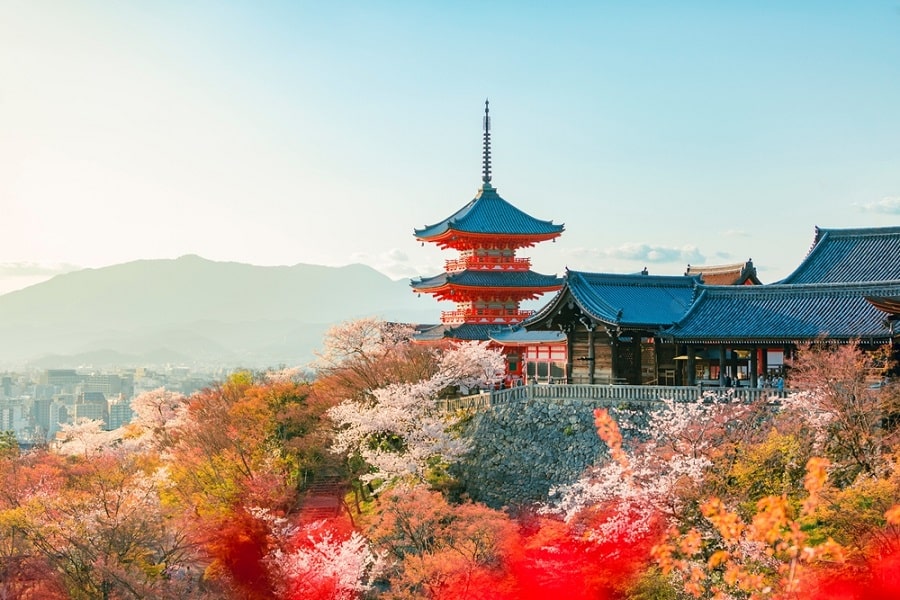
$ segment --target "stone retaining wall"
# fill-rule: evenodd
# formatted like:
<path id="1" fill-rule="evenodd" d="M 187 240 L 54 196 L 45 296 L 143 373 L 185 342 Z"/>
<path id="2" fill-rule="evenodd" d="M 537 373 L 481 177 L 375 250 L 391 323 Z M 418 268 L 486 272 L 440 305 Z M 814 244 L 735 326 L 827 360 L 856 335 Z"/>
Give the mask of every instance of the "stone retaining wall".
<path id="1" fill-rule="evenodd" d="M 455 468 L 454 472 L 471 498 L 496 508 L 527 506 L 547 499 L 548 492 L 552 486 L 574 482 L 589 467 L 606 456 L 606 446 L 598 438 L 593 422 L 593 410 L 598 407 L 624 407 L 646 413 L 651 405 L 646 403 L 637 404 L 590 399 L 565 398 L 561 399 L 523 398 L 477 411 L 466 425 L 465 436 L 472 442 L 472 450 Z"/>

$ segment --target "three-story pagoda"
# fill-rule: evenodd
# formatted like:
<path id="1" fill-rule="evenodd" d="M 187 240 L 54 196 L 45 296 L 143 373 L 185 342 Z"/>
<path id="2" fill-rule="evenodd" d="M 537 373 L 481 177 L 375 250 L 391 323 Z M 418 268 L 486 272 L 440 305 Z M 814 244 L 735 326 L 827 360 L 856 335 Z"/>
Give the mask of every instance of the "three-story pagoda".
<path id="1" fill-rule="evenodd" d="M 560 290 L 563 280 L 555 275 L 544 275 L 532 271 L 530 259 L 517 256 L 517 251 L 560 236 L 564 229 L 563 225 L 537 219 L 516 208 L 501 197 L 491 183 L 491 159 L 489 106 L 486 100 L 483 127 L 483 168 L 482 185 L 474 199 L 450 216 L 434 224 L 414 231 L 417 240 L 436 244 L 442 249 L 458 250 L 459 257 L 445 261 L 445 271 L 439 275 L 411 280 L 411 286 L 415 292 L 431 294 L 440 301 L 452 301 L 456 305 L 454 310 L 442 312 L 440 324 L 423 329 L 416 337 L 417 341 L 464 340 L 488 340 L 492 331 L 522 322 L 534 312 L 520 308 L 521 301 L 539 298 L 543 294 Z"/>

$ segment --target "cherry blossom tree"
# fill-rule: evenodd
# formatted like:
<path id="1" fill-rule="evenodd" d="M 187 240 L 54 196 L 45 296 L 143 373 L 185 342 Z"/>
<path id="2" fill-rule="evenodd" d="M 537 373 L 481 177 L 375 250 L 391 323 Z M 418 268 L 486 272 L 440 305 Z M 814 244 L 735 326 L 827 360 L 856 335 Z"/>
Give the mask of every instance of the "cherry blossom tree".
<path id="1" fill-rule="evenodd" d="M 183 425 L 186 421 L 189 400 L 182 394 L 161 388 L 139 394 L 131 401 L 132 416 L 131 425 L 138 428 L 141 435 L 150 438 L 156 447 L 163 448 L 171 443 L 170 432 Z"/>
<path id="2" fill-rule="evenodd" d="M 409 325 L 387 322 L 377 318 L 365 318 L 336 325 L 325 334 L 324 346 L 313 365 L 317 369 L 320 381 L 335 389 L 333 393 L 341 400 L 348 399 L 363 400 L 374 390 L 395 383 L 419 381 L 431 377 L 436 370 L 434 350 L 428 346 L 409 343 L 415 330 Z"/>
<path id="3" fill-rule="evenodd" d="M 896 383 L 881 385 L 884 374 L 891 365 L 886 352 L 863 352 L 856 343 L 838 346 L 810 345 L 800 348 L 791 365 L 788 380 L 791 387 L 802 391 L 785 399 L 784 406 L 788 415 L 800 419 L 816 445 L 815 451 L 828 457 L 833 463 L 832 476 L 848 485 L 860 473 L 882 476 L 888 467 L 888 449 L 900 442 L 900 428 L 895 423 L 896 415 L 900 414 L 900 386 Z"/>
<path id="4" fill-rule="evenodd" d="M 61 440 L 57 450 L 60 454 L 69 455 L 80 454 L 86 457 L 97 454 L 103 450 L 107 449 L 119 439 L 118 435 L 103 429 L 104 425 L 103 420 L 81 418 L 72 423 L 65 423 L 60 426 Z"/>
<path id="5" fill-rule="evenodd" d="M 467 443 L 448 431 L 457 419 L 440 414 L 437 410 L 437 394 L 444 386 L 432 380 L 415 384 L 398 384 L 375 390 L 372 404 L 348 401 L 329 410 L 329 415 L 340 427 L 335 436 L 332 450 L 337 453 L 349 453 L 358 455 L 372 468 L 371 472 L 362 475 L 361 479 L 366 482 L 377 480 L 388 482 L 408 475 L 423 482 L 435 458 L 442 463 L 453 462 L 468 450 Z"/>
<path id="6" fill-rule="evenodd" d="M 361 400 L 349 399 L 329 410 L 328 414 L 338 427 L 333 446 L 333 452 L 360 456 L 372 469 L 360 477 L 368 483 L 378 479 L 383 483 L 408 476 L 424 482 L 429 473 L 456 460 L 468 450 L 468 444 L 451 430 L 461 416 L 442 414 L 438 409 L 438 395 L 450 385 L 492 386 L 502 378 L 504 363 L 502 353 L 488 348 L 485 342 L 466 342 L 445 350 L 439 361 L 439 370 L 427 379 L 412 383 L 394 383 L 371 391 L 371 399 Z"/>
<path id="7" fill-rule="evenodd" d="M 624 413 L 617 413 L 619 421 L 606 409 L 595 409 L 595 424 L 599 435 L 609 448 L 609 459 L 590 469 L 578 480 L 572 484 L 555 488 L 550 493 L 557 501 L 543 509 L 548 512 L 560 514 L 569 522 L 581 520 L 595 539 L 637 539 L 648 534 L 651 530 L 677 518 L 683 506 L 685 491 L 699 488 L 716 453 L 720 452 L 727 433 L 742 429 L 744 418 L 756 408 L 736 401 L 727 395 L 708 393 L 694 402 L 662 401 L 659 407 L 651 411 L 646 423 L 641 424 Z M 628 432 L 627 439 L 622 434 L 623 428 Z"/>
<path id="8" fill-rule="evenodd" d="M 291 523 L 287 518 L 276 516 L 267 509 L 254 508 L 250 511 L 256 518 L 268 525 L 272 542 L 265 560 L 269 567 L 274 581 L 274 595 L 285 600 L 351 600 L 372 589 L 373 579 L 380 575 L 383 565 L 381 558 L 374 554 L 367 539 L 340 519 L 321 520 L 297 525 Z"/>

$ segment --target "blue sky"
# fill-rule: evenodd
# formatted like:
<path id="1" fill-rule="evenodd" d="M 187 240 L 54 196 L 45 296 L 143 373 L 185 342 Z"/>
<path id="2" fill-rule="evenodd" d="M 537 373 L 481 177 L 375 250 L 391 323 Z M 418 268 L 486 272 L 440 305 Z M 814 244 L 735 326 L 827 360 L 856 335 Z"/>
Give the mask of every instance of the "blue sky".
<path id="1" fill-rule="evenodd" d="M 494 183 L 504 198 L 536 217 L 567 225 L 563 237 L 528 250 L 537 271 L 562 274 L 565 269 L 682 274 L 687 264 L 720 264 L 753 259 L 765 283 L 786 276 L 803 258 L 818 226 L 827 228 L 900 225 L 900 1 L 834 2 L 443 2 L 140 2 L 1 0 L 0 22 L 0 293 L 37 282 L 63 270 L 187 254 L 263 265 L 367 263 L 395 279 L 438 273 L 449 254 L 415 242 L 412 229 L 443 219 L 470 200 L 480 184 L 483 99 L 491 99 Z"/>

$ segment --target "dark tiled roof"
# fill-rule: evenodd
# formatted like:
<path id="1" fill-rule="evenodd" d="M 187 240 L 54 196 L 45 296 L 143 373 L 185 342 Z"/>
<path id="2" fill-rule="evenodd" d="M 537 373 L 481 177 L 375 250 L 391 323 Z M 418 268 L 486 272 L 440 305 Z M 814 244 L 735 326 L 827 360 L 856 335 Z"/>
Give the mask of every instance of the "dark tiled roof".
<path id="1" fill-rule="evenodd" d="M 522 236 L 537 235 L 555 237 L 562 233 L 564 226 L 534 218 L 509 203 L 500 197 L 495 188 L 485 186 L 472 201 L 449 217 L 435 224 L 414 230 L 417 239 L 426 240 L 440 236 L 451 230 L 467 233 L 484 234 L 518 235 Z"/>
<path id="2" fill-rule="evenodd" d="M 566 334 L 560 331 L 541 330 L 528 331 L 520 327 L 513 328 L 505 328 L 491 332 L 490 338 L 495 342 L 505 345 L 523 345 L 546 344 L 560 344 L 566 342 Z"/>
<path id="3" fill-rule="evenodd" d="M 778 283 L 787 284 L 829 283 L 896 280 L 900 278 L 900 227 L 845 229 L 821 229 L 817 227 L 814 242 L 805 258 L 794 272 Z"/>
<path id="4" fill-rule="evenodd" d="M 470 324 L 450 325 L 440 324 L 429 328 L 421 330 L 414 335 L 413 340 L 420 342 L 435 342 L 448 339 L 485 341 L 490 339 L 491 333 L 499 330 L 498 325 Z"/>
<path id="5" fill-rule="evenodd" d="M 444 273 L 431 277 L 427 277 L 411 280 L 410 284 L 413 289 L 419 291 L 426 291 L 451 286 L 473 288 L 494 288 L 557 289 L 563 284 L 563 279 L 553 275 L 543 275 L 530 270 L 524 271 L 487 271 L 465 270 L 460 272 L 450 273 Z"/>
<path id="6" fill-rule="evenodd" d="M 553 300 L 539 312 L 527 320 L 526 324 L 541 320 L 571 297 L 583 312 L 601 322 L 629 327 L 644 326 L 654 328 L 670 326 L 683 316 L 691 304 L 695 289 L 700 283 L 697 277 L 679 276 L 628 275 L 567 271 L 564 286 Z"/>
<path id="7" fill-rule="evenodd" d="M 865 299 L 874 296 L 900 296 L 900 280 L 888 282 L 864 282 L 833 284 L 742 286 L 701 286 L 699 296 L 690 310 L 677 324 L 662 334 L 679 342 L 719 343 L 728 342 L 803 342 L 824 338 L 841 341 L 856 339 L 883 341 L 891 336 L 885 324 L 885 315 Z"/>

